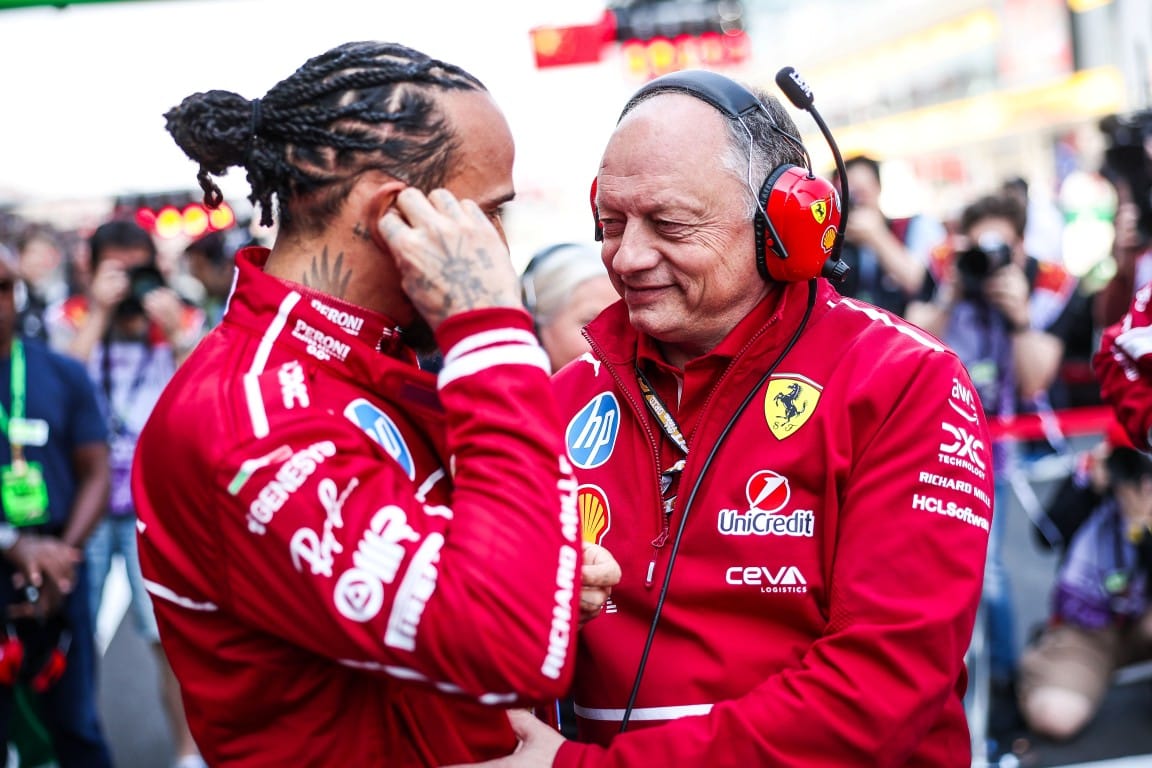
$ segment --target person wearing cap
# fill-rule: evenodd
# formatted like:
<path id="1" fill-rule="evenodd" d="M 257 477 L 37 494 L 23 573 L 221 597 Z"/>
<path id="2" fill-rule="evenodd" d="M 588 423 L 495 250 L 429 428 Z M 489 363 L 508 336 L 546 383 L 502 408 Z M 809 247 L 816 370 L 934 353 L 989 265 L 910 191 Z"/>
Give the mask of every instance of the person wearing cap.
<path id="1" fill-rule="evenodd" d="M 559 243 L 542 249 L 535 254 L 523 272 L 521 280 L 525 305 L 533 317 L 538 337 L 549 357 L 553 372 L 557 371 L 570 361 L 589 351 L 589 344 L 582 335 L 582 329 L 606 307 L 619 299 L 601 259 L 598 247 L 573 243 Z"/>
<path id="2" fill-rule="evenodd" d="M 1152 458 L 1136 449 L 1120 424 L 1113 421 L 1103 441 L 1091 452 L 1056 496 L 1047 518 L 1065 544 L 1052 595 L 1053 611 L 1047 626 L 1022 656 L 1019 683 L 1019 706 L 1026 723 L 1033 732 L 1054 739 L 1069 739 L 1079 734 L 1096 714 L 1107 691 L 1114 671 L 1125 664 L 1152 658 L 1152 614 L 1149 610 L 1149 577 L 1152 570 Z"/>

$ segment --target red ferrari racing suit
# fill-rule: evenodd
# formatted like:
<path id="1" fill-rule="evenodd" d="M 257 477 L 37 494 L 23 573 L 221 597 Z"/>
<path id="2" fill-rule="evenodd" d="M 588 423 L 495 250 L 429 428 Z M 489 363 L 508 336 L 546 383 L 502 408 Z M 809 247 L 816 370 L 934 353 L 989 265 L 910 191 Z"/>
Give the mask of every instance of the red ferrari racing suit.
<path id="1" fill-rule="evenodd" d="M 792 283 L 769 295 L 710 353 L 688 363 L 682 373 L 663 362 L 654 341 L 631 330 L 622 302 L 610 307 L 585 330 L 593 351 L 556 374 L 557 396 L 569 420 L 565 434 L 569 459 L 576 467 L 584 535 L 611 550 L 624 572 L 605 611 L 580 632 L 574 698 L 583 743 L 565 743 L 553 765 L 568 766 L 837 766 L 969 766 L 971 750 L 962 702 L 967 680 L 963 662 L 979 599 L 991 513 L 992 481 L 988 431 L 968 375 L 956 356 L 932 336 L 871 305 L 842 297 L 821 279 L 814 284 L 812 312 L 793 348 L 785 350 L 805 315 L 810 285 Z M 618 732 L 682 522 L 683 531 L 661 615 L 627 732 Z M 684 457 L 643 396 L 641 375 L 671 414 L 687 441 L 686 463 L 662 493 L 661 476 Z M 778 362 L 765 384 L 756 383 Z"/>
<path id="2" fill-rule="evenodd" d="M 1103 397 L 1115 410 L 1117 418 L 1136 448 L 1143 451 L 1152 451 L 1152 305 L 1152 282 L 1138 289 L 1126 315 L 1118 322 L 1105 329 L 1098 352 L 1094 356 L 1093 363 Z"/>
<path id="3" fill-rule="evenodd" d="M 481 309 L 447 319 L 436 332 L 446 360 L 438 379 L 420 370 L 381 316 L 263 274 L 264 249 L 245 249 L 238 256 L 238 281 L 222 324 L 204 339 L 167 388 L 141 436 L 132 481 L 139 514 L 139 552 L 168 657 L 181 684 L 189 723 L 206 760 L 213 766 L 429 766 L 501 756 L 516 745 L 501 706 L 547 699 L 565 691 L 570 681 L 580 548 L 573 477 L 565 459 L 543 352 L 536 343 L 527 313 L 510 309 Z"/>

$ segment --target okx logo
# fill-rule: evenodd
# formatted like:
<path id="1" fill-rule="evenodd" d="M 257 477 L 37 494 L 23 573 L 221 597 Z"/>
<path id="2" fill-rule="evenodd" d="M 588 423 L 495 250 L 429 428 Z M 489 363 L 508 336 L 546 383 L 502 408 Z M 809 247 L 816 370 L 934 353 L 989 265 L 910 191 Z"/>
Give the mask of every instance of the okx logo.
<path id="1" fill-rule="evenodd" d="M 620 416 L 620 407 L 614 395 L 609 391 L 596 396 L 574 416 L 567 427 L 565 437 L 569 457 L 574 465 L 583 469 L 595 468 L 605 463 L 611 455 L 618 435 Z"/>

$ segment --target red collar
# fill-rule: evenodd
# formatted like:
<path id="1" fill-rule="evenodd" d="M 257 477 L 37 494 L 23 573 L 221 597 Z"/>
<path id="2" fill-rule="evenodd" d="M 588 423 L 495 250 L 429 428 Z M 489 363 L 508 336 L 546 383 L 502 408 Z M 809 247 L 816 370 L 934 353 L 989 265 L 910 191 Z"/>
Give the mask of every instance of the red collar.
<path id="1" fill-rule="evenodd" d="M 766 328 L 779 322 L 784 308 L 787 289 L 770 291 L 728 334 L 712 351 L 689 362 L 687 366 L 727 364 Z M 658 343 L 654 338 L 642 333 L 637 335 L 636 357 L 642 365 L 650 364 L 668 372 L 675 372 L 674 368 L 665 361 Z"/>
<path id="2" fill-rule="evenodd" d="M 338 358 L 342 352 L 341 344 L 378 351 L 398 359 L 415 362 L 415 354 L 403 344 L 395 323 L 386 315 L 363 308 L 300 284 L 270 276 L 263 271 L 271 251 L 262 247 L 247 247 L 237 252 L 236 259 L 239 275 L 236 286 L 229 298 L 226 313 L 230 321 L 244 323 L 254 315 L 261 320 L 280 311 L 287 297 L 294 295 L 298 297 L 290 311 L 291 317 L 332 335 L 337 343 L 329 343 Z M 304 342 L 309 332 L 301 327 L 294 337 Z M 296 330 L 289 327 L 289 337 Z"/>

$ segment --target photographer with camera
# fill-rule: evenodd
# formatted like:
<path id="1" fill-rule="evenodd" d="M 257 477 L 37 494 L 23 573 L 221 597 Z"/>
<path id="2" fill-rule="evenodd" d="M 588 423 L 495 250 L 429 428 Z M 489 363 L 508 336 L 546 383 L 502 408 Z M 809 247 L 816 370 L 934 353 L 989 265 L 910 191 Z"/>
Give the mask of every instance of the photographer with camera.
<path id="1" fill-rule="evenodd" d="M 932 251 L 947 235 L 940 221 L 923 213 L 895 219 L 888 216 L 880 208 L 881 186 L 881 164 L 876 160 L 864 154 L 845 159 L 846 180 L 851 193 L 850 208 L 840 257 L 850 268 L 836 288 L 840 294 L 873 304 L 901 316 L 905 315 L 909 301 L 918 295 L 924 280 Z M 832 182 L 838 184 L 838 173 L 832 173 Z"/>
<path id="2" fill-rule="evenodd" d="M 1088 301 L 1078 293 L 1078 281 L 1060 265 L 1035 259 L 1024 251 L 1025 210 L 1015 198 L 1002 194 L 981 197 L 963 210 L 950 248 L 943 248 L 935 255 L 924 294 L 932 299 L 910 303 L 906 319 L 939 337 L 957 353 L 967 368 L 989 421 L 1014 416 L 1018 411 L 1048 409 L 1048 395 L 1056 379 L 1069 340 L 1087 317 Z M 1013 690 L 1018 660 L 1010 588 L 1001 552 L 1010 492 L 1006 472 L 1015 460 L 1016 446 L 1004 439 L 993 445 L 993 472 L 995 479 L 995 507 L 986 563 L 983 597 L 987 609 L 990 655 L 993 689 L 998 701 L 1008 704 L 1016 699 Z"/>
<path id="3" fill-rule="evenodd" d="M 1152 281 L 1152 109 L 1128 115 L 1113 115 L 1101 121 L 1100 128 L 1108 143 L 1101 173 L 1114 187 L 1116 194 L 1116 209 L 1113 220 L 1114 234 L 1112 255 L 1117 270 L 1095 299 L 1095 314 L 1097 325 L 1101 328 L 1116 323 L 1125 315 L 1138 288 Z"/>
<path id="4" fill-rule="evenodd" d="M 1053 739 L 1070 739 L 1081 733 L 1099 709 L 1118 667 L 1152 658 L 1152 612 L 1149 608 L 1149 576 L 1152 571 L 1152 458 L 1136 449 L 1119 422 L 1112 422 L 1103 441 L 1085 456 L 1079 468 L 1056 493 L 1047 517 L 1062 536 L 1061 561 L 1052 593 L 1052 613 L 1045 628 L 1026 650 L 1021 661 L 1020 708 L 1031 731 Z"/>
<path id="5" fill-rule="evenodd" d="M 50 330 L 54 345 L 84 363 L 97 391 L 108 424 L 111 461 L 111 491 L 106 515 L 87 541 L 86 552 L 93 618 L 97 615 L 113 555 L 123 556 L 131 589 L 131 605 L 137 628 L 154 650 L 161 686 L 161 696 L 172 732 L 179 766 L 202 766 L 185 720 L 178 685 L 164 656 L 152 607 L 140 570 L 136 539 L 136 513 L 130 486 L 130 472 L 139 434 L 165 386 L 197 341 L 204 325 L 203 312 L 186 304 L 166 282 L 156 265 L 157 249 L 150 233 L 130 221 L 110 221 L 98 227 L 88 241 L 93 277 L 88 294 L 69 298 Z"/>

